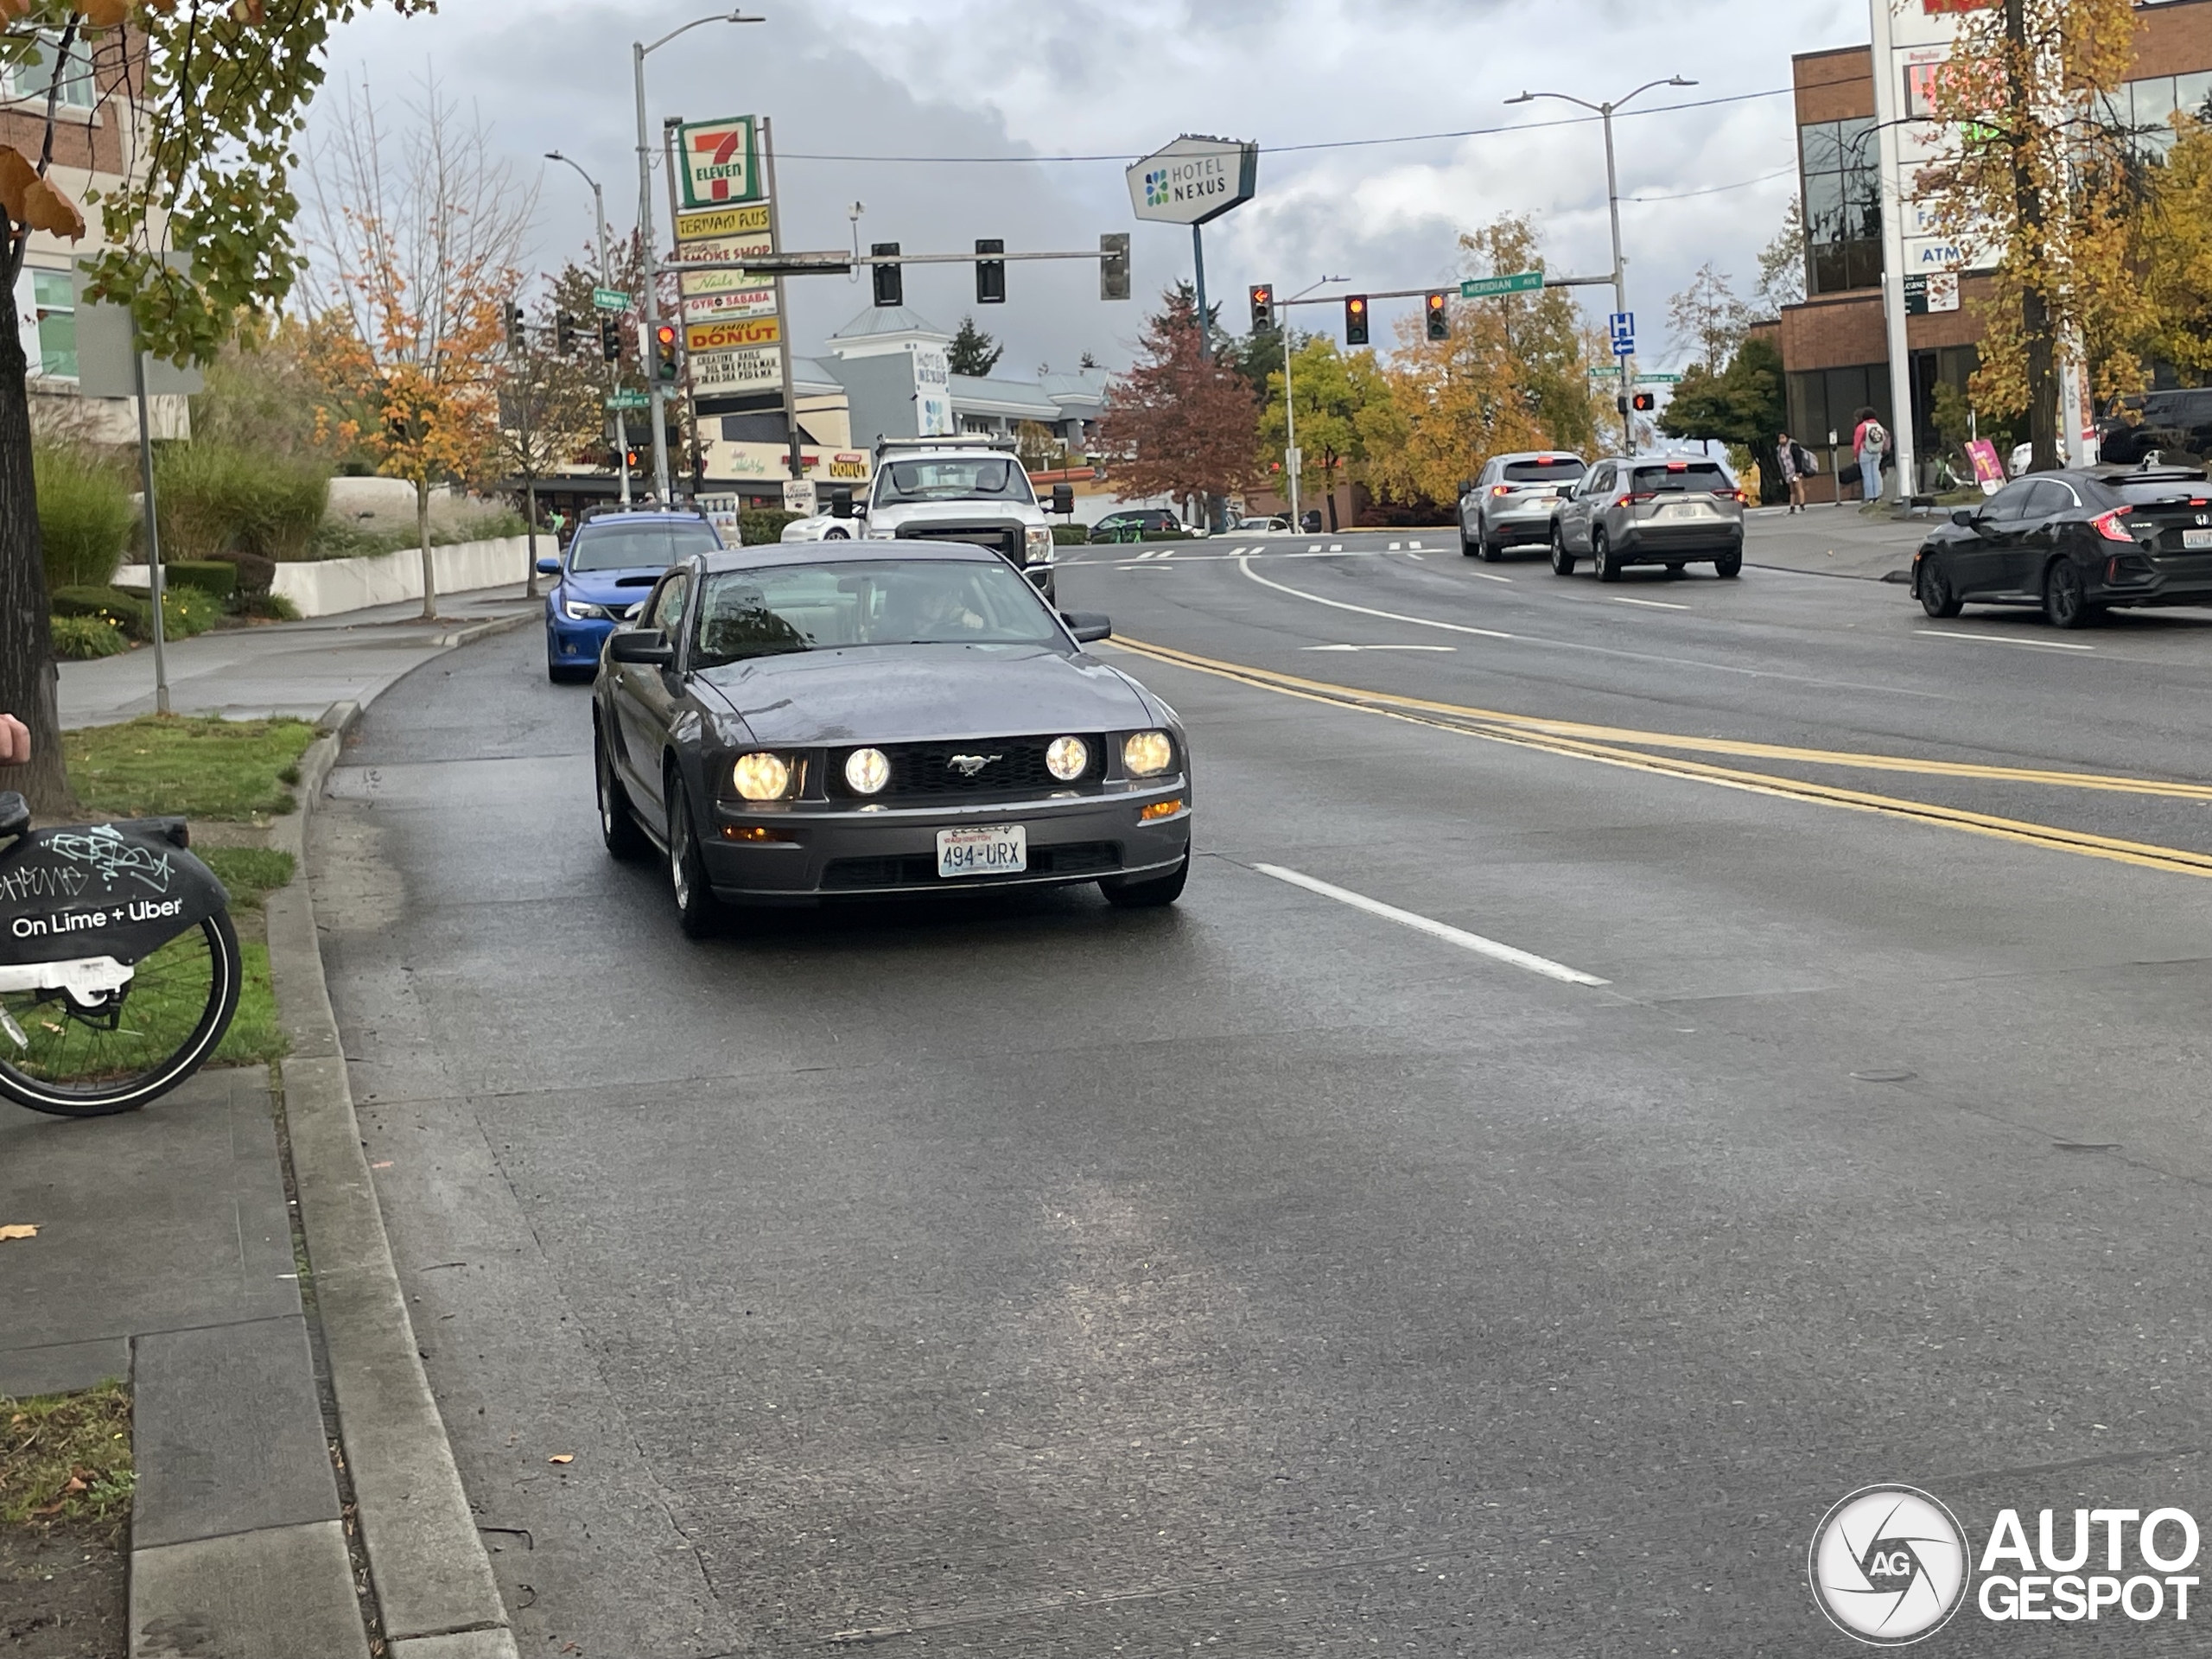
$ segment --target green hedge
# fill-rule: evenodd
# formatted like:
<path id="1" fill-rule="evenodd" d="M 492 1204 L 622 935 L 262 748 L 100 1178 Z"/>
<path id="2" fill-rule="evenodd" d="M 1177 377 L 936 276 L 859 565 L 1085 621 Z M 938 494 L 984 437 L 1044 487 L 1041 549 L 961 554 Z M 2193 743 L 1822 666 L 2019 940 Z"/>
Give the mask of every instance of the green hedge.
<path id="1" fill-rule="evenodd" d="M 164 561 L 164 584 L 175 588 L 190 588 L 219 601 L 227 599 L 238 587 L 239 569 L 235 563 L 222 560 L 198 561 L 171 559 Z"/>
<path id="2" fill-rule="evenodd" d="M 215 443 L 166 443 L 156 461 L 156 483 L 163 553 L 169 558 L 203 561 L 240 551 L 281 562 L 305 558 L 323 518 L 328 494 L 328 470 L 309 461 Z"/>
<path id="3" fill-rule="evenodd" d="M 68 660 L 90 660 L 118 654 L 126 650 L 129 643 L 120 626 L 96 616 L 54 614 L 50 619 L 50 633 L 55 656 Z"/>
<path id="4" fill-rule="evenodd" d="M 139 518 L 123 471 L 117 466 L 79 446 L 41 442 L 33 448 L 34 474 L 48 588 L 103 584 L 111 581 Z"/>
<path id="5" fill-rule="evenodd" d="M 784 527 L 804 515 L 779 509 L 759 508 L 742 510 L 739 515 L 740 534 L 746 546 L 779 543 Z"/>
<path id="6" fill-rule="evenodd" d="M 151 607 L 148 594 L 143 590 L 85 586 L 57 589 L 50 595 L 49 608 L 54 617 L 87 617 L 101 620 L 121 629 L 127 638 L 142 642 L 151 639 Z M 170 588 L 163 595 L 164 633 L 168 639 L 187 638 L 211 628 L 222 613 L 221 601 L 194 588 Z"/>
<path id="7" fill-rule="evenodd" d="M 1088 527 L 1080 524 L 1060 524 L 1052 525 L 1053 539 L 1056 545 L 1062 546 L 1087 544 L 1090 538 Z"/>

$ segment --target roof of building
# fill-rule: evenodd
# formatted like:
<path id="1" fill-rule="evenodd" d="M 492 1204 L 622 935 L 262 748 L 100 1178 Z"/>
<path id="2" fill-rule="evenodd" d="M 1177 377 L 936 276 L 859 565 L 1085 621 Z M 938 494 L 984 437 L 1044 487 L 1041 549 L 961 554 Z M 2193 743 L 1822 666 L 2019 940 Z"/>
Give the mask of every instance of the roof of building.
<path id="1" fill-rule="evenodd" d="M 1053 423 L 1065 418 L 1063 410 L 1039 383 L 994 377 L 969 376 L 956 373 L 949 376 L 949 391 L 955 408 L 970 412 L 1001 415 L 1014 418 Z"/>
<path id="2" fill-rule="evenodd" d="M 829 338 L 832 342 L 912 334 L 932 337 L 949 342 L 953 336 L 906 306 L 880 307 L 870 305 Z"/>

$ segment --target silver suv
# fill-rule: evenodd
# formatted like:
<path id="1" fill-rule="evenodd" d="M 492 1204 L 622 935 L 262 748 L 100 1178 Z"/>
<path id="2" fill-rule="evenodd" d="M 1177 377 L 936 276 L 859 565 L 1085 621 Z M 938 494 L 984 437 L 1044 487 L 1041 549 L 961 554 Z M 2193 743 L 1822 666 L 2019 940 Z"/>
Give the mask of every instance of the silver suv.
<path id="1" fill-rule="evenodd" d="M 1741 569 L 1744 529 L 1744 494 L 1722 463 L 1703 457 L 1652 457 L 1601 461 L 1593 464 L 1573 493 L 1560 501 L 1550 526 L 1552 569 L 1560 575 L 1572 575 L 1578 557 L 1592 558 L 1600 581 L 1614 582 L 1630 563 L 1662 563 L 1674 574 L 1690 563 L 1711 561 L 1719 576 L 1735 578 Z"/>
<path id="2" fill-rule="evenodd" d="M 1562 452 L 1525 452 L 1497 455 L 1485 463 L 1478 479 L 1461 485 L 1458 509 L 1462 553 L 1497 563 L 1503 548 L 1517 545 L 1543 546 L 1548 542 L 1554 510 L 1560 496 L 1583 476 L 1586 464 L 1580 456 Z"/>
<path id="3" fill-rule="evenodd" d="M 1056 602 L 1054 539 L 1019 455 L 988 435 L 882 440 L 876 446 L 873 487 L 867 503 L 855 502 L 846 489 L 832 492 L 830 517 L 835 519 L 861 518 L 861 539 L 960 541 L 990 548 L 1026 576 L 1050 602 Z M 1065 512 L 1072 507 L 1071 486 L 1062 482 L 1052 492 L 1053 510 Z M 824 530 L 824 538 L 836 538 L 834 526 Z"/>

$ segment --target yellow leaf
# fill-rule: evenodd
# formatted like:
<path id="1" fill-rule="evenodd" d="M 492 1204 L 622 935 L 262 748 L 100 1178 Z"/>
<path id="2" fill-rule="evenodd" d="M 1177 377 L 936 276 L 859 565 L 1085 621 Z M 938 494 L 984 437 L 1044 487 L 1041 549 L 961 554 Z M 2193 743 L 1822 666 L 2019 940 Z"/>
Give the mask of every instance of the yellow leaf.
<path id="1" fill-rule="evenodd" d="M 23 193 L 25 212 L 18 217 L 33 227 L 73 241 L 83 238 L 86 226 L 80 209 L 48 179 L 37 179 Z"/>
<path id="2" fill-rule="evenodd" d="M 564 1465 L 574 1462 L 574 1453 L 563 1453 L 551 1455 L 548 1459 L 550 1464 Z"/>
<path id="3" fill-rule="evenodd" d="M 32 1238 L 37 1236 L 40 1230 L 36 1224 L 15 1224 L 0 1225 L 0 1242 Z"/>
<path id="4" fill-rule="evenodd" d="M 75 8 L 95 27 L 111 28 L 121 25 L 127 20 L 130 9 L 130 0 L 74 0 Z"/>
<path id="5" fill-rule="evenodd" d="M 24 197 L 30 186 L 38 181 L 36 169 L 28 158 L 11 146 L 0 144 L 0 210 L 19 223 L 29 222 Z M 0 16 L 4 16 L 10 0 L 0 0 Z"/>

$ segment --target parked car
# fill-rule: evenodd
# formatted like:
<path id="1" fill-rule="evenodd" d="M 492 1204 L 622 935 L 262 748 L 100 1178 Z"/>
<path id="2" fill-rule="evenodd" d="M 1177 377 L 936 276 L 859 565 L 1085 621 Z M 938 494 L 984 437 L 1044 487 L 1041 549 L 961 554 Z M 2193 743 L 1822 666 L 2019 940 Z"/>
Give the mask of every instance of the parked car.
<path id="1" fill-rule="evenodd" d="M 1476 479 L 1461 485 L 1458 511 L 1462 553 L 1497 563 L 1505 548 L 1518 545 L 1548 546 L 1554 510 L 1562 493 L 1579 481 L 1587 468 L 1580 455 L 1560 452 L 1522 452 L 1491 457 Z"/>
<path id="2" fill-rule="evenodd" d="M 1591 557 L 1600 581 L 1614 582 L 1629 565 L 1657 563 L 1677 574 L 1688 563 L 1711 561 L 1719 576 L 1734 578 L 1741 572 L 1744 527 L 1744 493 L 1722 464 L 1708 458 L 1650 458 L 1599 460 L 1554 509 L 1550 531 L 1552 568 L 1557 575 L 1572 575 L 1579 557 Z"/>
<path id="3" fill-rule="evenodd" d="M 1290 519 L 1285 514 L 1268 517 L 1246 517 L 1239 519 L 1233 528 L 1233 533 L 1239 535 L 1267 535 L 1289 533 L 1293 530 Z"/>
<path id="4" fill-rule="evenodd" d="M 1163 508 L 1123 509 L 1103 516 L 1091 527 L 1090 539 L 1093 542 L 1136 542 L 1147 535 L 1183 533 L 1199 536 L 1204 531 L 1185 525 L 1174 512 Z"/>
<path id="5" fill-rule="evenodd" d="M 612 635 L 594 688 L 593 714 L 597 798 L 602 837 L 614 856 L 664 855 L 682 928 L 695 937 L 716 926 L 724 904 L 1096 883 L 1116 906 L 1164 906 L 1180 895 L 1190 864 L 1192 796 L 1188 741 L 1174 713 L 1126 672 L 1083 649 L 1111 633 L 1104 617 L 1057 614 L 1023 576 L 990 550 L 959 543 L 868 540 L 694 552 L 660 577 L 637 625 Z"/>
<path id="6" fill-rule="evenodd" d="M 2151 391 L 2140 399 L 2137 422 L 2116 416 L 2098 423 L 2100 464 L 2134 465 L 2154 454 L 2169 461 L 2212 455 L 2212 388 L 2184 388 Z"/>
<path id="7" fill-rule="evenodd" d="M 825 512 L 793 520 L 785 524 L 779 539 L 785 543 L 795 543 L 853 539 L 853 521 Z"/>
<path id="8" fill-rule="evenodd" d="M 553 681 L 588 680 L 596 671 L 603 643 L 616 624 L 630 618 L 669 565 L 690 554 L 722 548 L 724 542 L 709 521 L 690 511 L 647 509 L 594 512 L 577 525 L 562 556 L 542 556 L 536 566 L 540 573 L 558 576 L 544 600 L 548 678 Z"/>
<path id="9" fill-rule="evenodd" d="M 2212 603 L 2212 481 L 2200 467 L 2164 467 L 2120 471 L 2101 468 L 2042 473 L 2008 484 L 1976 507 L 1958 509 L 1930 531 L 1915 556 L 1910 589 L 1930 617 L 1954 618 L 1967 602 L 2039 606 L 2053 626 L 2069 629 L 2089 624 L 2107 607 Z"/>

